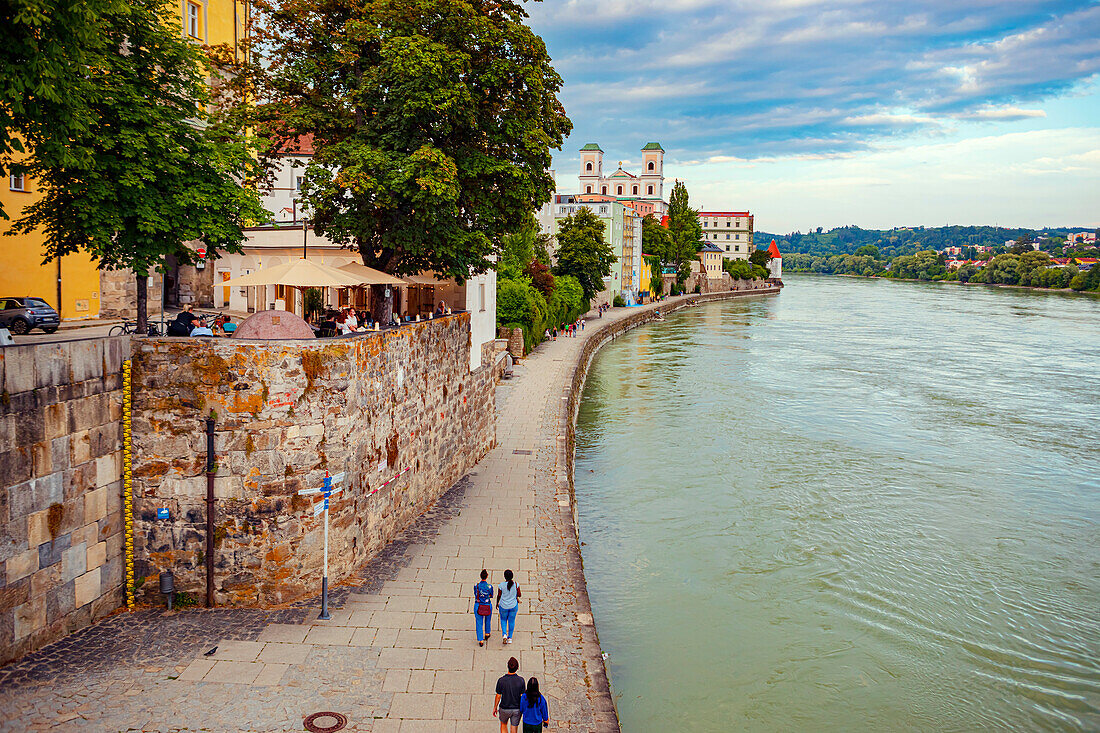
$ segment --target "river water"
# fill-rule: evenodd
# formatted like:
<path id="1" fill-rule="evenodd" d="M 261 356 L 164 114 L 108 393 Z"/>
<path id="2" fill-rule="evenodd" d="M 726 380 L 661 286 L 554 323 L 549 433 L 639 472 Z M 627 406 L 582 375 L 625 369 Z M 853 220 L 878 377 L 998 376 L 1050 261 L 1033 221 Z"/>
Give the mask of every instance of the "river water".
<path id="1" fill-rule="evenodd" d="M 851 731 L 1100 730 L 1100 298 L 1032 291 L 795 275 L 781 294 L 699 306 L 623 335 L 602 350 L 593 364 L 579 415 L 575 476 L 585 573 L 624 731 Z"/>

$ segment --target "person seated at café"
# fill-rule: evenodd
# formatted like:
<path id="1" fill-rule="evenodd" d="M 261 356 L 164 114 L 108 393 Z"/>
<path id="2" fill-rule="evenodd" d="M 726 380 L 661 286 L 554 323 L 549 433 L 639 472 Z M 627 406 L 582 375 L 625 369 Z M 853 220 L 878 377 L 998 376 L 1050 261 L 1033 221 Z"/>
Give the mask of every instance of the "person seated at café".
<path id="1" fill-rule="evenodd" d="M 354 309 L 349 307 L 345 313 L 347 324 L 351 332 L 359 330 L 358 318 Z"/>
<path id="2" fill-rule="evenodd" d="M 208 327 L 204 318 L 199 318 L 196 326 L 191 330 L 190 335 L 192 337 L 214 337 L 214 333 L 210 327 Z"/>
<path id="3" fill-rule="evenodd" d="M 193 313 L 193 305 L 188 304 L 167 327 L 167 332 L 169 336 L 186 336 L 190 335 L 199 317 Z"/>
<path id="4" fill-rule="evenodd" d="M 437 307 L 435 312 L 435 316 L 438 317 L 442 316 L 446 314 L 446 305 L 444 301 L 440 301 Z"/>
<path id="5" fill-rule="evenodd" d="M 346 335 L 353 332 L 353 329 L 350 324 L 346 312 L 341 311 L 336 318 L 336 324 L 339 335 Z"/>
<path id="6" fill-rule="evenodd" d="M 227 336 L 231 336 L 235 331 L 238 325 L 232 320 L 232 316 L 224 314 L 221 326 L 222 332 Z"/>

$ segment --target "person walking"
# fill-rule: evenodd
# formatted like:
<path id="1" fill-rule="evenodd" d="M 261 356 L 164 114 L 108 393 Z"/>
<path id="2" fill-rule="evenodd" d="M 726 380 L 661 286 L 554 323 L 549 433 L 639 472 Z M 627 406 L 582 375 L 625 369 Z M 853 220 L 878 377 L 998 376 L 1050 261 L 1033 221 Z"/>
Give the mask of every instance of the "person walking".
<path id="1" fill-rule="evenodd" d="M 481 580 L 474 586 L 475 618 L 475 629 L 479 646 L 482 647 L 489 638 L 491 633 L 492 604 L 493 586 L 487 582 L 488 572 L 484 568 L 480 574 Z"/>
<path id="2" fill-rule="evenodd" d="M 497 606 L 500 619 L 500 624 L 502 635 L 502 643 L 511 645 L 521 592 L 517 583 L 513 581 L 513 573 L 509 568 L 504 571 L 505 583 L 498 585 L 497 600 Z"/>
<path id="3" fill-rule="evenodd" d="M 541 733 L 545 725 L 549 723 L 549 719 L 547 702 L 544 696 L 540 694 L 538 680 L 534 676 L 527 680 L 526 692 L 520 697 L 520 710 L 523 729 L 523 733 Z"/>
<path id="4" fill-rule="evenodd" d="M 499 678 L 496 684 L 493 716 L 499 719 L 501 733 L 516 733 L 521 719 L 520 707 L 521 703 L 521 698 L 525 693 L 525 686 L 523 678 L 518 675 L 519 661 L 514 657 L 510 657 L 507 663 L 508 673 Z"/>

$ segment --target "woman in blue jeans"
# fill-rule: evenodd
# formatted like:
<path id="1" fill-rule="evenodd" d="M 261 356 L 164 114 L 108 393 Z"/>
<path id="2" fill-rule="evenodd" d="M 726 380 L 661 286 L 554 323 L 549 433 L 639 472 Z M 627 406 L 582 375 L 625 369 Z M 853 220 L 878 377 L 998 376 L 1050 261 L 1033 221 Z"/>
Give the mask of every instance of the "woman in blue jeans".
<path id="1" fill-rule="evenodd" d="M 479 646 L 484 646 L 485 641 L 489 639 L 491 628 L 493 586 L 487 582 L 488 573 L 484 568 L 480 574 L 481 580 L 474 588 L 475 614 L 475 629 Z"/>
<path id="2" fill-rule="evenodd" d="M 511 644 L 518 604 L 521 593 L 518 585 L 513 580 L 513 572 L 508 568 L 504 573 L 505 583 L 498 585 L 497 604 L 502 634 L 502 640 L 504 644 Z"/>

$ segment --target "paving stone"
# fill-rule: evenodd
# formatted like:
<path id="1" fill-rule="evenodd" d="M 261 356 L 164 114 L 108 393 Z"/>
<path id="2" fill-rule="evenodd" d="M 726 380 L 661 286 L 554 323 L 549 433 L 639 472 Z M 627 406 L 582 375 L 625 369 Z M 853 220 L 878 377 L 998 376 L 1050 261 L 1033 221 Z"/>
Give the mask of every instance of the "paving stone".
<path id="1" fill-rule="evenodd" d="M 225 660 L 215 662 L 210 671 L 204 677 L 202 681 L 235 684 L 252 684 L 263 669 L 264 665 L 256 662 L 232 661 Z"/>
<path id="2" fill-rule="evenodd" d="M 296 624 L 269 624 L 263 630 L 258 637 L 258 641 L 269 642 L 296 643 L 303 642 L 310 627 Z"/>
<path id="3" fill-rule="evenodd" d="M 378 663 L 380 667 L 387 668 L 416 669 L 423 669 L 426 658 L 427 650 L 418 648 L 409 648 L 395 647 L 382 649 Z"/>
<path id="4" fill-rule="evenodd" d="M 424 719 L 438 721 L 442 719 L 443 715 L 444 696 L 438 695 L 428 695 L 417 693 L 395 693 L 389 711 L 389 717 L 396 717 L 406 719 Z"/>
<path id="5" fill-rule="evenodd" d="M 304 643 L 314 645 L 331 645 L 348 646 L 354 632 L 354 628 L 343 626 L 335 626 L 331 627 L 319 626 L 311 626 L 305 638 Z"/>
<path id="6" fill-rule="evenodd" d="M 256 660 L 269 664 L 300 664 L 304 663 L 312 647 L 306 644 L 276 643 L 266 643 Z"/>

